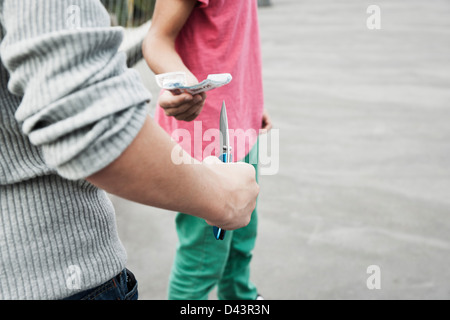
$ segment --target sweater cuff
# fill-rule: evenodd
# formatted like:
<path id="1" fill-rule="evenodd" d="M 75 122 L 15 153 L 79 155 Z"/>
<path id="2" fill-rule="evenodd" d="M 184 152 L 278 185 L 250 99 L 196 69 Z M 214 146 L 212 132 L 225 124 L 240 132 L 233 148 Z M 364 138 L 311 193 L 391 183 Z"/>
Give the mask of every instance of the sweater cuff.
<path id="1" fill-rule="evenodd" d="M 81 154 L 74 158 L 70 161 L 57 167 L 57 173 L 64 178 L 71 180 L 77 180 L 84 179 L 102 170 L 115 161 L 126 150 L 136 137 L 141 130 L 148 116 L 146 103 L 143 103 L 138 106 L 129 109 L 123 112 L 126 114 L 121 116 L 121 129 L 107 139 L 101 140 L 89 147 Z"/>

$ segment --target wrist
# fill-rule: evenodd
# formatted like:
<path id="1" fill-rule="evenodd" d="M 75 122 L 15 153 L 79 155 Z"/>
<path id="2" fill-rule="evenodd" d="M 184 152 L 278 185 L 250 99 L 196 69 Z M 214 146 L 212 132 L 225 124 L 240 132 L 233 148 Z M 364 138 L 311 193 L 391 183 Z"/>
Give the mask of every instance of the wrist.
<path id="1" fill-rule="evenodd" d="M 229 196 L 228 195 L 229 191 L 222 182 L 223 178 L 214 167 L 223 164 L 204 164 L 204 163 L 196 167 L 202 171 L 203 181 L 201 201 L 200 205 L 202 209 L 198 212 L 200 213 L 199 217 L 217 226 L 221 226 L 229 220 L 229 216 L 231 211 L 227 209 Z"/>

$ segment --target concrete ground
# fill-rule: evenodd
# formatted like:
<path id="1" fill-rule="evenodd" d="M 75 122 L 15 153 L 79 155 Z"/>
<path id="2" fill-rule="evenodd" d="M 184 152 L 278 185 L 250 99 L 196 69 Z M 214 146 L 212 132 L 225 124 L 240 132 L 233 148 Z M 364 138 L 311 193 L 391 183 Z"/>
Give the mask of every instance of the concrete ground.
<path id="1" fill-rule="evenodd" d="M 277 175 L 261 177 L 261 192 L 259 206 L 259 234 L 252 267 L 252 279 L 266 299 L 450 299 L 450 124 L 450 3 L 445 0 L 370 0 L 272 0 L 273 6 L 259 9 L 263 52 L 266 106 L 280 135 L 279 148 L 279 171 Z M 129 268 L 138 276 L 141 299 L 166 299 L 168 278 L 177 240 L 174 228 L 174 213 L 138 205 L 112 197 L 116 208 L 120 235 L 129 255 Z M 381 30 L 368 30 L 366 20 L 371 16 L 365 11 L 372 3 L 381 7 Z M 379 266 L 381 289 L 369 290 L 367 268 L 372 265 Z M 157 96 L 153 74 L 141 63 L 136 66 L 151 91 Z"/>

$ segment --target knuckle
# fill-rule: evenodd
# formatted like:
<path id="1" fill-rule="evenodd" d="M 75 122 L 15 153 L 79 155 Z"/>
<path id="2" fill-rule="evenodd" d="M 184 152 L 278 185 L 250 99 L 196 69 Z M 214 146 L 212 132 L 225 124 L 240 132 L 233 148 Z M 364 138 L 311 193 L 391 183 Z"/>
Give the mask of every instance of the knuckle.
<path id="1" fill-rule="evenodd" d="M 167 105 L 168 108 L 176 108 L 178 106 L 176 101 L 170 100 L 172 101 L 168 101 L 166 105 Z"/>
<path id="2" fill-rule="evenodd" d="M 175 114 L 173 110 L 165 110 L 165 114 L 168 116 L 174 116 Z"/>

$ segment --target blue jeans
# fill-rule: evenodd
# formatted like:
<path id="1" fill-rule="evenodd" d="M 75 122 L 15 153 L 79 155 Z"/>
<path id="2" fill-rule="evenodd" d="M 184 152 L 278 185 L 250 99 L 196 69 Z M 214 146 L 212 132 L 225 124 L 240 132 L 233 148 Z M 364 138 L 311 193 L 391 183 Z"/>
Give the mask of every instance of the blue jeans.
<path id="1" fill-rule="evenodd" d="M 129 270 L 125 269 L 118 275 L 112 279 L 101 285 L 95 288 L 85 291 L 81 292 L 69 297 L 63 300 L 138 300 L 138 289 L 137 282 L 133 274 Z"/>

